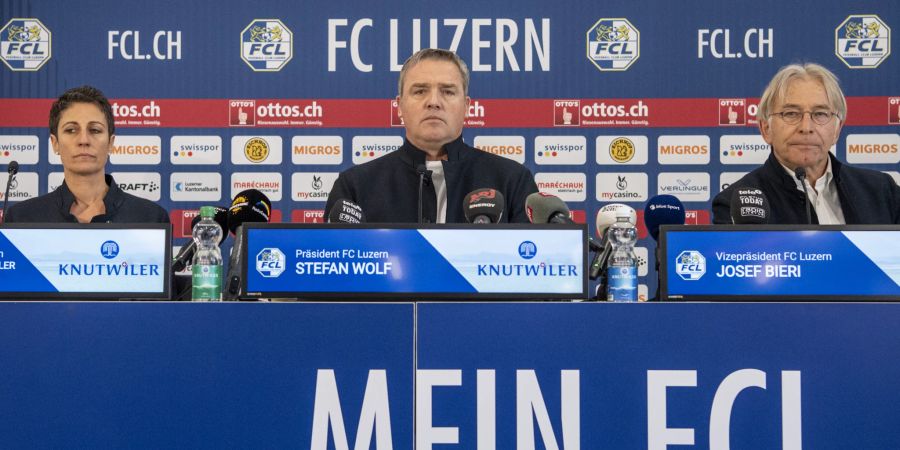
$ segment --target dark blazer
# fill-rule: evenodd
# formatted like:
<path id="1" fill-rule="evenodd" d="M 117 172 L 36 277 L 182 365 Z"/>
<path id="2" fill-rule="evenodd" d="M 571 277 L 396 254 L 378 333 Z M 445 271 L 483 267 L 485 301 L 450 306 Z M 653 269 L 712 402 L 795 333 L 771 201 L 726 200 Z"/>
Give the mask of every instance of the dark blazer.
<path id="1" fill-rule="evenodd" d="M 889 175 L 874 170 L 857 168 L 843 164 L 830 154 L 833 176 L 837 186 L 841 207 L 847 224 L 900 224 L 900 188 Z M 798 189 L 795 181 L 778 162 L 774 154 L 770 154 L 764 165 L 749 173 L 720 193 L 712 202 L 713 224 L 731 224 L 730 207 L 732 195 L 735 189 L 752 187 L 762 190 L 768 200 L 770 207 L 769 224 L 807 224 L 804 193 Z M 818 225 L 818 220 L 815 210 L 811 208 L 812 222 Z"/>
<path id="2" fill-rule="evenodd" d="M 107 174 L 105 180 L 109 188 L 104 200 L 106 213 L 92 217 L 91 223 L 170 223 L 169 216 L 165 209 L 153 202 L 124 192 L 118 186 L 111 175 Z M 45 195 L 23 201 L 9 207 L 5 215 L 4 222 L 9 223 L 19 222 L 36 223 L 77 223 L 77 219 L 70 212 L 71 207 L 75 200 L 74 196 L 68 188 L 64 181 L 56 190 Z"/>
<path id="3" fill-rule="evenodd" d="M 408 140 L 399 149 L 375 160 L 348 169 L 340 174 L 329 194 L 325 210 L 327 214 L 339 199 L 349 200 L 361 206 L 366 222 L 379 223 L 389 222 L 402 223 L 417 223 L 419 174 L 415 167 L 425 164 L 425 152 L 413 146 Z M 528 222 L 525 210 L 525 198 L 538 190 L 532 175 L 528 169 L 514 161 L 476 149 L 464 143 L 461 137 L 445 145 L 448 159 L 442 162 L 447 190 L 447 223 L 466 223 L 463 208 L 464 196 L 474 190 L 482 188 L 494 188 L 504 195 L 505 205 L 502 222 Z M 423 189 L 423 216 L 433 223 L 437 215 L 435 188 L 429 184 Z"/>

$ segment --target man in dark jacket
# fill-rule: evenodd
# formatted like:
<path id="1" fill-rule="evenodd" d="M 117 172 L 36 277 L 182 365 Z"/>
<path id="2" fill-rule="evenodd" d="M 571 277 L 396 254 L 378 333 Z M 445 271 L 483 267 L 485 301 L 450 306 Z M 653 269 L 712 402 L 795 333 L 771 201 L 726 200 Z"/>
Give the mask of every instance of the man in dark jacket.
<path id="1" fill-rule="evenodd" d="M 768 199 L 770 210 L 768 224 L 807 224 L 806 206 L 807 196 L 799 178 L 803 179 L 811 206 L 809 220 L 816 224 L 900 224 L 900 188 L 889 175 L 873 170 L 856 168 L 840 163 L 829 150 L 836 144 L 847 113 L 846 101 L 835 76 L 825 68 L 816 64 L 788 65 L 776 74 L 761 97 L 757 115 L 761 134 L 773 151 L 763 166 L 751 172 L 720 193 L 713 201 L 713 222 L 719 224 L 731 224 L 730 206 L 735 189 L 754 188 L 760 189 Z"/>
<path id="2" fill-rule="evenodd" d="M 348 200 L 361 206 L 367 222 L 418 223 L 419 187 L 422 183 L 422 214 L 425 222 L 448 223 L 464 223 L 463 200 L 466 194 L 479 188 L 494 188 L 504 195 L 505 203 L 501 222 L 529 222 L 525 213 L 525 198 L 538 190 L 529 170 L 517 162 L 478 150 L 462 142 L 462 128 L 469 106 L 468 87 L 469 75 L 465 64 L 455 53 L 439 49 L 423 49 L 409 58 L 400 72 L 397 100 L 406 131 L 404 143 L 399 149 L 375 160 L 349 169 L 341 173 L 330 192 L 326 206 L 328 212 L 339 200 Z"/>

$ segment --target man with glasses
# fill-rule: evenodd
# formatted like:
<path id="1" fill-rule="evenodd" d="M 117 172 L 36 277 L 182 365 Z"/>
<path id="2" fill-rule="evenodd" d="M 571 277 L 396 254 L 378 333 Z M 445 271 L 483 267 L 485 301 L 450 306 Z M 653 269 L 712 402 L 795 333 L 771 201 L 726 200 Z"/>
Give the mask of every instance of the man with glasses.
<path id="1" fill-rule="evenodd" d="M 784 66 L 773 78 L 760 98 L 757 116 L 761 134 L 772 150 L 764 165 L 751 172 L 720 193 L 713 201 L 713 223 L 732 224 L 730 210 L 734 189 L 758 188 L 767 196 L 770 208 L 768 224 L 807 224 L 807 195 L 811 205 L 809 221 L 816 224 L 900 224 L 900 188 L 889 175 L 877 171 L 852 167 L 839 161 L 830 151 L 837 141 L 847 114 L 846 101 L 835 75 L 821 65 L 809 64 Z"/>

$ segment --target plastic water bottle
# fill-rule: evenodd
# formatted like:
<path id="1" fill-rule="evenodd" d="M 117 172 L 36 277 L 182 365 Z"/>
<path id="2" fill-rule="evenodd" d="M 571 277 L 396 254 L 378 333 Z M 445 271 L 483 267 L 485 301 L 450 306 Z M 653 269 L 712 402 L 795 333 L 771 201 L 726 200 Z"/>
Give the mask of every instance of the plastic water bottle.
<path id="1" fill-rule="evenodd" d="M 200 208 L 201 219 L 193 229 L 193 239 L 197 247 L 192 262 L 192 301 L 221 301 L 223 261 L 219 245 L 223 231 L 214 218 L 216 211 L 214 207 L 206 206 Z"/>
<path id="2" fill-rule="evenodd" d="M 636 242 L 637 232 L 635 227 L 630 221 L 630 215 L 628 211 L 618 210 L 616 217 L 616 222 L 609 226 L 608 237 L 613 248 L 609 261 L 607 272 L 607 300 L 618 302 L 637 302 L 637 261 L 634 251 L 634 246 Z"/>

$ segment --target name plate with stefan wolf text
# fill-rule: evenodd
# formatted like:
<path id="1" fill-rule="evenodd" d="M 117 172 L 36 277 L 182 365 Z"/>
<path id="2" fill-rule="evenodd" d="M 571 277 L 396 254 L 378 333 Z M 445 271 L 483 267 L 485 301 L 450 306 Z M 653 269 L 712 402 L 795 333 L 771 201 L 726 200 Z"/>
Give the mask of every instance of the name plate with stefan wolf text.
<path id="1" fill-rule="evenodd" d="M 413 225 L 389 224 L 354 226 L 339 224 L 246 224 L 244 228 L 243 290 L 248 298 L 326 299 L 406 299 L 410 300 L 447 299 L 461 300 L 470 299 L 587 299 L 587 278 L 584 273 L 587 261 L 587 233 L 585 225 L 546 225 L 514 224 L 483 226 L 460 224 Z"/>
<path id="2" fill-rule="evenodd" d="M 169 224 L 7 224 L 0 228 L 0 299 L 15 300 L 71 300 L 168 299 L 170 292 L 171 230 Z"/>

